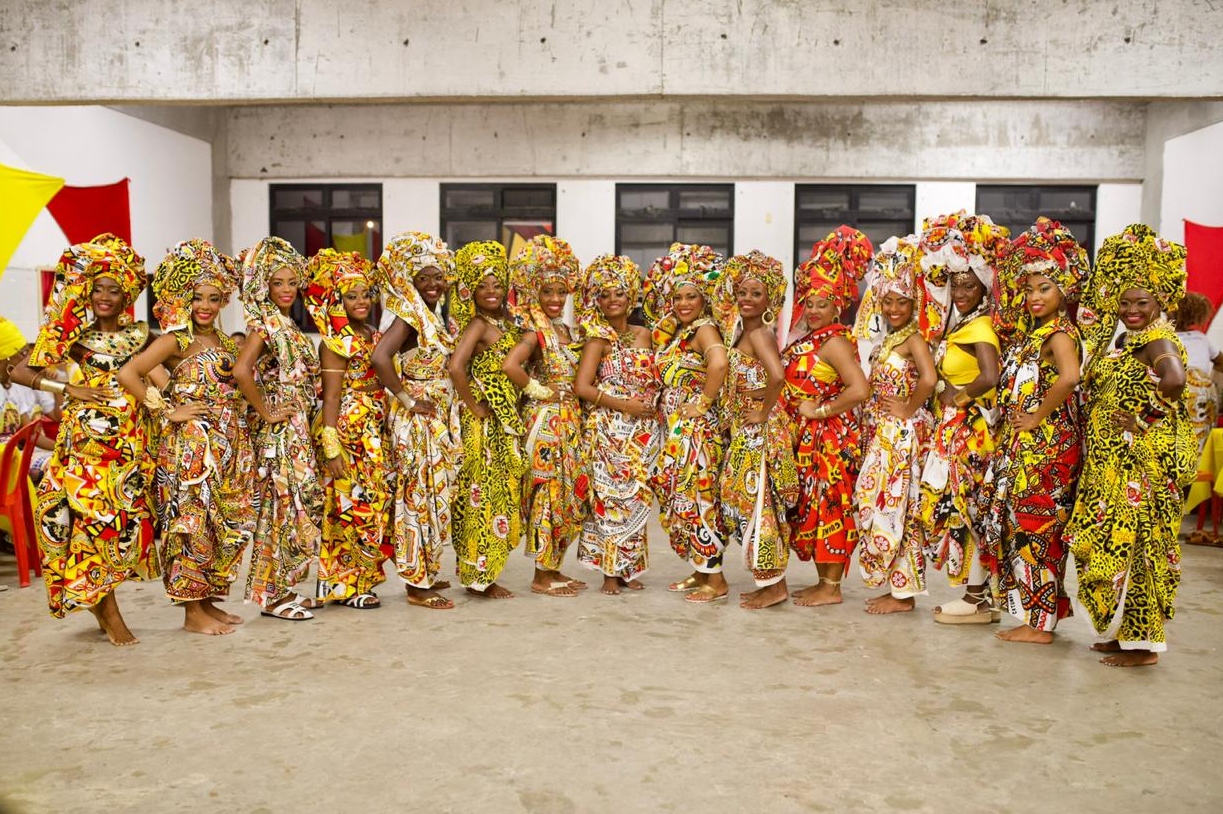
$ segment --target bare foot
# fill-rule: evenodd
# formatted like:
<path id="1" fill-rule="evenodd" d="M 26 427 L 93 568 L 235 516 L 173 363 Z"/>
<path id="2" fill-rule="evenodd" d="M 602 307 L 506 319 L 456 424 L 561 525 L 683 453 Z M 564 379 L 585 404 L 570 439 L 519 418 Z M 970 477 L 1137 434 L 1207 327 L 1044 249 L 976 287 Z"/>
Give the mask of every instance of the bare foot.
<path id="1" fill-rule="evenodd" d="M 1151 666 L 1157 664 L 1159 659 L 1158 653 L 1145 650 L 1127 650 L 1100 659 L 1100 663 L 1110 666 L 1123 667 Z"/>
<path id="2" fill-rule="evenodd" d="M 183 628 L 187 631 L 209 635 L 225 635 L 235 632 L 233 627 L 219 620 L 209 613 L 204 601 L 184 602 L 185 616 Z"/>
<path id="3" fill-rule="evenodd" d="M 218 599 L 214 597 L 209 597 L 201 600 L 204 610 L 213 618 L 225 624 L 232 625 L 243 624 L 243 619 L 236 615 L 228 613 L 215 605 Z"/>
<path id="4" fill-rule="evenodd" d="M 804 607 L 814 607 L 828 605 L 841 604 L 843 600 L 839 583 L 825 581 L 818 584 L 794 593 L 793 598 L 794 604 Z"/>
<path id="5" fill-rule="evenodd" d="M 877 615 L 896 613 L 911 612 L 915 607 L 915 597 L 909 597 L 900 599 L 887 594 L 867 601 L 865 610 L 868 614 Z"/>
<path id="6" fill-rule="evenodd" d="M 741 601 L 747 600 L 757 597 L 762 591 L 766 590 L 763 588 L 757 588 L 751 591 L 746 591 L 740 592 L 739 597 Z"/>
<path id="7" fill-rule="evenodd" d="M 789 596 L 786 584 L 784 579 L 777 583 L 765 587 L 753 592 L 754 596 L 742 600 L 739 606 L 745 609 L 752 610 L 767 608 L 783 603 Z"/>
<path id="8" fill-rule="evenodd" d="M 1095 643 L 1090 646 L 1090 649 L 1097 652 L 1112 653 L 1122 652 L 1119 642 L 1115 640 Z"/>
<path id="9" fill-rule="evenodd" d="M 480 591 L 470 587 L 466 589 L 469 594 L 489 599 L 504 599 L 513 598 L 514 594 L 510 591 L 494 583 L 488 586 L 485 590 Z"/>
<path id="10" fill-rule="evenodd" d="M 1011 629 L 1002 631 L 995 634 L 997 638 L 1004 641 L 1025 643 L 1048 644 L 1052 643 L 1054 636 L 1053 631 L 1040 631 L 1026 625 L 1022 625 Z"/>
<path id="11" fill-rule="evenodd" d="M 140 641 L 131 633 L 121 615 L 114 594 L 110 593 L 97 604 L 89 609 L 94 615 L 100 627 L 107 635 L 111 643 L 116 646 L 127 646 L 136 644 Z"/>
<path id="12" fill-rule="evenodd" d="M 613 576 L 605 576 L 600 591 L 606 595 L 613 596 L 621 594 L 621 579 Z"/>

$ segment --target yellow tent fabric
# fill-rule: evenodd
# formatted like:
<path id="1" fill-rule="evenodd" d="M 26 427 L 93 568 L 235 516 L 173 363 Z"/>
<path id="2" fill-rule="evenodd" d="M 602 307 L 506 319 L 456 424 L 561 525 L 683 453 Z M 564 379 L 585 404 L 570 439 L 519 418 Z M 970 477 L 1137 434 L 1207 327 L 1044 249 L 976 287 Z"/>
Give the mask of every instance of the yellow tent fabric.
<path id="1" fill-rule="evenodd" d="M 355 252 L 368 259 L 367 244 L 368 232 L 364 231 L 353 235 L 332 234 L 333 247 L 340 252 Z"/>
<path id="2" fill-rule="evenodd" d="M 0 165 L 0 199 L 3 203 L 3 212 L 0 216 L 0 277 L 4 272 L 13 254 L 38 214 L 65 184 L 64 179 L 40 174 Z"/>

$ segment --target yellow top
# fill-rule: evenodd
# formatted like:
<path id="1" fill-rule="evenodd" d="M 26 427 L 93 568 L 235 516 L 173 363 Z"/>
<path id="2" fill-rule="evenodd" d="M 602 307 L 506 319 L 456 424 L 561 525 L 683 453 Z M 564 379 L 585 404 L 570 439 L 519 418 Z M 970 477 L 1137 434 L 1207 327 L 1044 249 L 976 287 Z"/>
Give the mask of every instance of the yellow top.
<path id="1" fill-rule="evenodd" d="M 982 315 L 958 326 L 946 336 L 946 350 L 939 367 L 940 375 L 956 387 L 963 387 L 972 382 L 981 373 L 977 358 L 963 347 L 986 342 L 999 351 L 999 343 L 989 316 Z"/>

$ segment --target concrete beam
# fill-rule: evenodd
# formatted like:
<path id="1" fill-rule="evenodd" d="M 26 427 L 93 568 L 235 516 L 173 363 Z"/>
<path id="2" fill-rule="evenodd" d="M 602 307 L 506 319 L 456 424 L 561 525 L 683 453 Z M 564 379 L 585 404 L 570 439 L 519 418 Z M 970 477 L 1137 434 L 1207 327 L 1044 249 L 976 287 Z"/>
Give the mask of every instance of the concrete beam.
<path id="1" fill-rule="evenodd" d="M 688 98 L 842 99 L 1047 98 L 1169 99 L 1223 97 L 1223 52 L 1215 46 L 1223 20 L 1223 4 L 1190 0 L 1102 3 L 1095 0 L 997 0 L 949 5 L 941 0 L 863 0 L 849 4 L 803 0 L 551 0 L 383 0 L 377 3 L 346 3 L 335 0 L 97 0 L 8 0 L 0 5 L 0 103 L 163 102 L 215 103 Z"/>
<path id="2" fill-rule="evenodd" d="M 699 102 L 478 105 L 386 105 L 237 107 L 229 111 L 227 176 L 235 178 L 435 177 L 525 177 L 873 179 L 1132 181 L 1144 177 L 1145 104 L 1106 102 L 975 102 L 824 104 Z"/>

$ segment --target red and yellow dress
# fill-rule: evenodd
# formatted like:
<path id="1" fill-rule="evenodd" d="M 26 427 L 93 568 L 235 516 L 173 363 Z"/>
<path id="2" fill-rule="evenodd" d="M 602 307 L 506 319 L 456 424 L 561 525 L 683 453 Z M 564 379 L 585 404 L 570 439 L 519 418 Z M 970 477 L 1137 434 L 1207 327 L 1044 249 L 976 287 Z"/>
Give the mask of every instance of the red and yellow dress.
<path id="1" fill-rule="evenodd" d="M 174 368 L 166 392 L 167 409 L 189 404 L 203 405 L 206 411 L 182 424 L 163 420 L 157 454 L 157 508 L 163 578 L 168 597 L 179 602 L 227 596 L 254 528 L 253 493 L 253 455 L 244 419 L 245 404 L 235 386 L 233 372 L 237 349 L 232 339 L 218 332 L 221 347 L 207 348 L 182 359 Z M 174 332 L 181 353 L 187 350 L 193 340 L 185 330 Z"/>
<path id="2" fill-rule="evenodd" d="M 369 341 L 358 332 L 346 338 L 345 346 L 349 354 L 343 378 L 336 428 L 346 475 L 336 478 L 325 469 L 325 502 L 319 558 L 317 597 L 329 601 L 341 601 L 370 592 L 385 580 L 383 565 L 387 557 L 382 548 L 387 527 L 391 494 L 385 435 L 387 398 L 372 364 L 372 352 L 381 335 L 376 330 Z M 320 419 L 315 426 L 316 444 L 324 426 Z"/>
<path id="3" fill-rule="evenodd" d="M 800 560 L 847 565 L 853 553 L 858 537 L 853 500 L 853 493 L 861 457 L 860 430 L 856 412 L 852 410 L 825 418 L 806 418 L 799 413 L 799 406 L 805 399 L 824 405 L 838 397 L 846 387 L 835 369 L 820 358 L 820 350 L 830 338 L 841 337 L 856 346 L 848 328 L 840 324 L 833 324 L 811 332 L 784 350 L 785 385 L 780 401 L 790 420 L 798 485 L 796 503 L 788 515 L 792 530 L 791 547 Z"/>
<path id="4" fill-rule="evenodd" d="M 147 449 L 149 433 L 147 415 L 117 381 L 116 374 L 123 364 L 144 348 L 149 335 L 147 323 L 137 321 L 111 333 L 87 328 L 72 344 L 72 356 L 79 364 L 80 378 L 75 384 L 107 389 L 111 396 L 103 403 L 84 403 L 68 397 L 63 404 L 59 435 L 38 490 L 35 511 L 35 531 L 41 553 L 50 610 L 55 617 L 96 605 L 126 579 L 155 579 L 159 571 L 153 539 L 153 514 L 150 499 L 156 461 Z M 64 359 L 45 359 L 48 365 Z"/>

